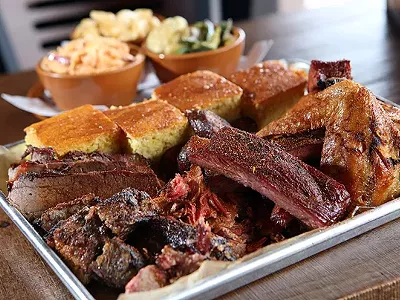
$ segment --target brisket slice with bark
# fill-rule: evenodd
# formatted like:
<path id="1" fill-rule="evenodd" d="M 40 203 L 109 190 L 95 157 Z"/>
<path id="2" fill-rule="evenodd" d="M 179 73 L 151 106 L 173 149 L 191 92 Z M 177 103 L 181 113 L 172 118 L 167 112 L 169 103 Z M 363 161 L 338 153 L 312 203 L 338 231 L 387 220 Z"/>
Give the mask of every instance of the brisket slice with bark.
<path id="1" fill-rule="evenodd" d="M 144 158 L 139 155 L 109 155 L 97 152 L 88 154 L 80 152 L 74 152 L 65 155 L 63 160 L 51 160 L 45 163 L 29 162 L 24 162 L 10 171 L 9 192 L 8 198 L 11 204 L 18 208 L 29 220 L 39 216 L 41 212 L 62 202 L 68 202 L 91 192 L 102 199 L 107 198 L 127 187 L 132 187 L 146 192 L 151 196 L 156 196 L 161 188 L 163 183 L 157 177 Z"/>
<path id="2" fill-rule="evenodd" d="M 49 161 L 56 160 L 57 160 L 58 157 L 56 152 L 55 151 L 52 147 L 42 148 L 34 147 L 30 145 L 28 145 L 26 150 L 25 151 L 22 156 L 22 159 L 24 159 L 30 155 L 31 156 L 30 160 L 33 161 L 40 163 L 45 163 Z"/>
<path id="3" fill-rule="evenodd" d="M 224 128 L 214 135 L 207 146 L 189 156 L 191 162 L 219 173 L 252 188 L 270 199 L 311 228 L 316 228 L 331 224 L 343 218 L 350 203 L 350 197 L 344 186 L 316 169 L 302 162 L 279 147 L 275 144 L 251 134 L 232 128 Z"/>
<path id="4" fill-rule="evenodd" d="M 148 161 L 142 156 L 138 154 L 114 154 L 112 155 L 100 152 L 86 153 L 75 151 L 66 154 L 62 159 L 50 158 L 38 160 L 34 160 L 22 161 L 18 164 L 12 166 L 9 170 L 9 184 L 16 180 L 19 176 L 28 172 L 35 173 L 46 173 L 57 175 L 65 175 L 77 173 L 83 173 L 95 171 L 124 170 L 132 171 L 135 170 L 139 170 L 142 168 L 147 168 L 149 165 Z M 35 152 L 42 151 L 49 148 L 36 148 Z"/>

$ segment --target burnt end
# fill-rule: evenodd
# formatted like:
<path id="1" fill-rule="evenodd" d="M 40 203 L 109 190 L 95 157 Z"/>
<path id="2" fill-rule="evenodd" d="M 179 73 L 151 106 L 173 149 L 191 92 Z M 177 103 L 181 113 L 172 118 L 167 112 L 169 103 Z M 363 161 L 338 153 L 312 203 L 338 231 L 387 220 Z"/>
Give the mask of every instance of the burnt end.
<path id="1" fill-rule="evenodd" d="M 93 209 L 85 208 L 80 211 L 59 224 L 49 235 L 46 240 L 49 246 L 52 247 L 73 271 L 80 280 L 84 283 L 88 283 L 91 277 L 91 271 L 90 266 L 97 256 L 101 254 L 103 246 L 109 235 L 109 233 L 98 218 Z"/>
<path id="2" fill-rule="evenodd" d="M 169 246 L 165 246 L 157 257 L 156 260 L 156 265 L 167 273 L 170 281 L 174 281 L 176 279 L 186 275 L 190 274 L 198 269 L 203 261 L 208 258 L 206 256 L 196 253 L 191 253 L 178 251 Z"/>
<path id="3" fill-rule="evenodd" d="M 71 216 L 78 212 L 84 208 L 88 208 L 98 203 L 101 200 L 93 194 L 89 194 L 82 197 L 72 201 L 65 203 L 61 203 L 52 208 L 48 209 L 42 214 L 40 218 L 35 220 L 34 224 L 40 227 L 47 232 L 49 231 L 61 221 L 68 219 Z"/>
<path id="4" fill-rule="evenodd" d="M 83 283 L 87 283 L 93 278 L 101 281 L 111 287 L 122 288 L 130 281 L 152 286 L 162 286 L 179 277 L 188 274 L 198 268 L 203 259 L 233 260 L 242 255 L 245 248 L 243 242 L 239 247 L 225 238 L 212 233 L 210 228 L 202 219 L 194 225 L 188 224 L 170 217 L 160 216 L 163 212 L 156 206 L 157 202 L 144 192 L 129 188 L 105 200 L 99 201 L 92 194 L 69 203 L 60 204 L 54 208 L 44 213 L 40 221 L 47 225 L 46 229 L 51 228 L 45 238 L 49 246 L 53 248 L 73 271 Z M 182 186 L 177 178 L 176 184 L 171 186 L 172 191 L 167 189 L 163 191 L 170 196 L 180 198 L 192 192 L 197 194 L 197 190 L 185 191 L 185 187 L 200 185 L 203 179 L 200 168 L 197 167 L 190 173 L 194 181 Z M 163 269 L 151 270 L 156 272 L 147 273 L 146 265 L 157 261 L 163 261 Z M 225 208 L 214 196 L 212 204 L 220 209 Z M 175 190 L 183 187 L 185 193 L 177 195 Z M 164 247 L 170 247 L 171 251 L 163 252 Z M 151 278 L 152 282 L 146 281 L 147 274 Z M 79 212 L 69 215 L 80 208 Z M 178 259 L 174 262 L 167 259 Z M 167 268 L 167 263 L 173 263 Z"/>
<path id="5" fill-rule="evenodd" d="M 189 123 L 193 130 L 195 134 L 201 137 L 205 138 L 209 138 L 220 129 L 224 127 L 229 127 L 231 126 L 227 121 L 211 111 L 205 110 L 186 110 L 185 114 L 189 121 Z"/>
<path id="6" fill-rule="evenodd" d="M 219 173 L 255 190 L 270 199 L 311 228 L 316 228 L 332 224 L 343 218 L 350 203 L 350 197 L 344 186 L 316 169 L 305 164 L 279 147 L 275 144 L 251 134 L 232 128 L 223 128 L 211 138 L 210 143 L 199 151 L 190 155 L 189 159 L 195 164 Z"/>
<path id="7" fill-rule="evenodd" d="M 125 239 L 135 226 L 137 223 L 147 219 L 155 214 L 155 212 L 152 206 L 150 197 L 147 193 L 134 189 L 129 188 L 120 192 L 98 204 L 95 208 L 100 220 L 116 235 L 122 239 Z"/>
<path id="8" fill-rule="evenodd" d="M 312 60 L 311 62 L 308 79 L 308 86 L 307 88 L 309 93 L 316 92 L 324 89 L 332 85 L 345 79 L 352 79 L 350 60 L 342 60 L 331 62 L 327 62 L 316 60 Z"/>
<path id="9" fill-rule="evenodd" d="M 174 249 L 185 252 L 198 253 L 205 254 L 205 250 L 212 257 L 222 260 L 234 260 L 236 257 L 230 245 L 225 238 L 219 237 L 209 232 L 204 236 L 201 237 L 201 227 L 196 227 L 168 217 L 159 217 L 155 216 L 150 218 L 144 219 L 136 223 L 134 228 L 127 239 L 127 243 L 138 249 L 146 249 L 151 257 L 155 257 L 163 249 L 165 245 L 169 245 Z M 205 239 L 209 239 L 208 250 L 203 247 L 206 243 L 203 243 Z"/>
<path id="10" fill-rule="evenodd" d="M 135 248 L 125 243 L 117 237 L 110 240 L 107 240 L 102 250 L 103 251 L 91 265 L 91 269 L 98 279 L 99 279 L 109 286 L 119 288 L 124 288 L 131 278 L 138 273 L 140 269 L 147 265 L 147 258 Z"/>
<path id="11" fill-rule="evenodd" d="M 197 231 L 194 227 L 179 221 L 171 219 L 167 217 L 159 217 L 156 216 L 141 220 L 135 223 L 135 226 L 129 235 L 127 241 L 129 244 L 139 249 L 146 249 L 153 258 L 159 253 L 165 245 L 169 245 L 175 249 L 186 251 L 196 252 L 195 244 Z"/>

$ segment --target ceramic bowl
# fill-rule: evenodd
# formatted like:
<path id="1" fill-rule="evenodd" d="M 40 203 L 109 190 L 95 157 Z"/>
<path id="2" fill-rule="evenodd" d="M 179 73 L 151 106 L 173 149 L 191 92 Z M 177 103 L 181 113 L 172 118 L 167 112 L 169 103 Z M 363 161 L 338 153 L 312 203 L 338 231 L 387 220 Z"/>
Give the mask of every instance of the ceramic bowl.
<path id="1" fill-rule="evenodd" d="M 145 56 L 142 49 L 135 46 L 131 46 L 131 50 L 132 54 L 136 55 L 136 60 L 123 67 L 118 69 L 91 75 L 79 75 L 59 74 L 46 71 L 41 68 L 41 59 L 36 67 L 36 71 L 44 88 L 50 92 L 53 100 L 60 110 L 68 110 L 85 104 L 115 106 L 131 104 L 135 96 L 138 83 L 144 66 Z"/>
<path id="2" fill-rule="evenodd" d="M 150 59 L 157 75 L 161 82 L 167 82 L 181 75 L 199 70 L 209 70 L 219 74 L 225 77 L 227 77 L 235 71 L 239 63 L 240 57 L 244 49 L 245 41 L 245 33 L 241 28 L 233 27 L 233 33 L 236 38 L 234 42 L 226 46 L 213 50 L 185 54 L 173 55 L 155 54 L 148 49 L 144 43 L 143 48 L 146 54 Z"/>

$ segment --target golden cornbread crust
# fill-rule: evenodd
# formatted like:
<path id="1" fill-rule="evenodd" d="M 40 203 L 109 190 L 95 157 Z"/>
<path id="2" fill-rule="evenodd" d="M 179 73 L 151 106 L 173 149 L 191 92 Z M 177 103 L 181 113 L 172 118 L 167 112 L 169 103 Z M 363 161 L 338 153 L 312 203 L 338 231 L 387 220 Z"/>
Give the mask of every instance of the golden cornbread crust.
<path id="1" fill-rule="evenodd" d="M 27 144 L 38 147 L 53 147 L 60 156 L 70 151 L 82 151 L 86 152 L 101 151 L 108 153 L 115 153 L 119 151 L 119 142 L 121 134 L 119 127 L 101 112 L 97 110 L 91 105 L 85 105 L 75 109 L 65 112 L 53 117 L 31 125 L 24 129 L 26 135 L 25 140 Z"/>
<path id="2" fill-rule="evenodd" d="M 187 137 L 188 127 L 188 123 L 187 119 L 180 110 L 164 101 L 158 100 L 149 100 L 141 103 L 131 105 L 126 107 L 113 109 L 106 111 L 105 114 L 112 120 L 125 132 L 127 139 L 126 144 L 130 152 L 134 153 L 138 153 L 149 159 L 156 160 L 168 149 L 176 145 L 184 142 Z"/>
<path id="3" fill-rule="evenodd" d="M 239 104 L 242 93 L 242 89 L 238 86 L 229 81 L 223 77 L 210 71 L 202 70 L 180 76 L 177 78 L 156 88 L 153 93 L 152 98 L 166 101 L 172 105 L 178 108 L 183 112 L 190 109 L 208 109 L 225 118 L 231 120 L 239 117 L 240 109 Z"/>
<path id="4" fill-rule="evenodd" d="M 260 128 L 283 115 L 289 108 L 293 106 L 304 93 L 306 82 L 302 71 L 297 71 L 289 70 L 285 65 L 278 61 L 265 61 L 246 70 L 236 72 L 230 76 L 230 80 L 234 83 L 243 88 L 243 94 L 241 103 L 243 114 L 256 120 Z"/>

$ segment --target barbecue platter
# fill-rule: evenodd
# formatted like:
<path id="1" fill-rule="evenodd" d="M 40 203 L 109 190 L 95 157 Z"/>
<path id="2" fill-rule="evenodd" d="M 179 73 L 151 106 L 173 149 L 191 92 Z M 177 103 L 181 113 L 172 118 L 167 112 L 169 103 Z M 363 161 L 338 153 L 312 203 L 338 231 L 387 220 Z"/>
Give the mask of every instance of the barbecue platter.
<path id="1" fill-rule="evenodd" d="M 400 109 L 380 100 L 365 87 L 352 80 L 350 61 L 325 62 L 311 61 L 309 73 L 292 68 L 281 61 L 267 61 L 224 78 L 210 71 L 199 71 L 181 76 L 156 88 L 150 100 L 124 107 L 112 107 L 103 113 L 88 105 L 82 106 L 25 128 L 27 148 L 20 161 L 11 165 L 8 174 L 8 203 L 27 219 L 48 246 L 55 252 L 84 285 L 95 280 L 122 293 L 124 300 L 144 292 L 164 289 L 177 285 L 207 264 L 215 262 L 221 268 L 256 257 L 268 246 L 289 243 L 313 230 L 323 230 L 344 220 L 353 218 L 361 210 L 371 210 L 399 196 Z"/>

